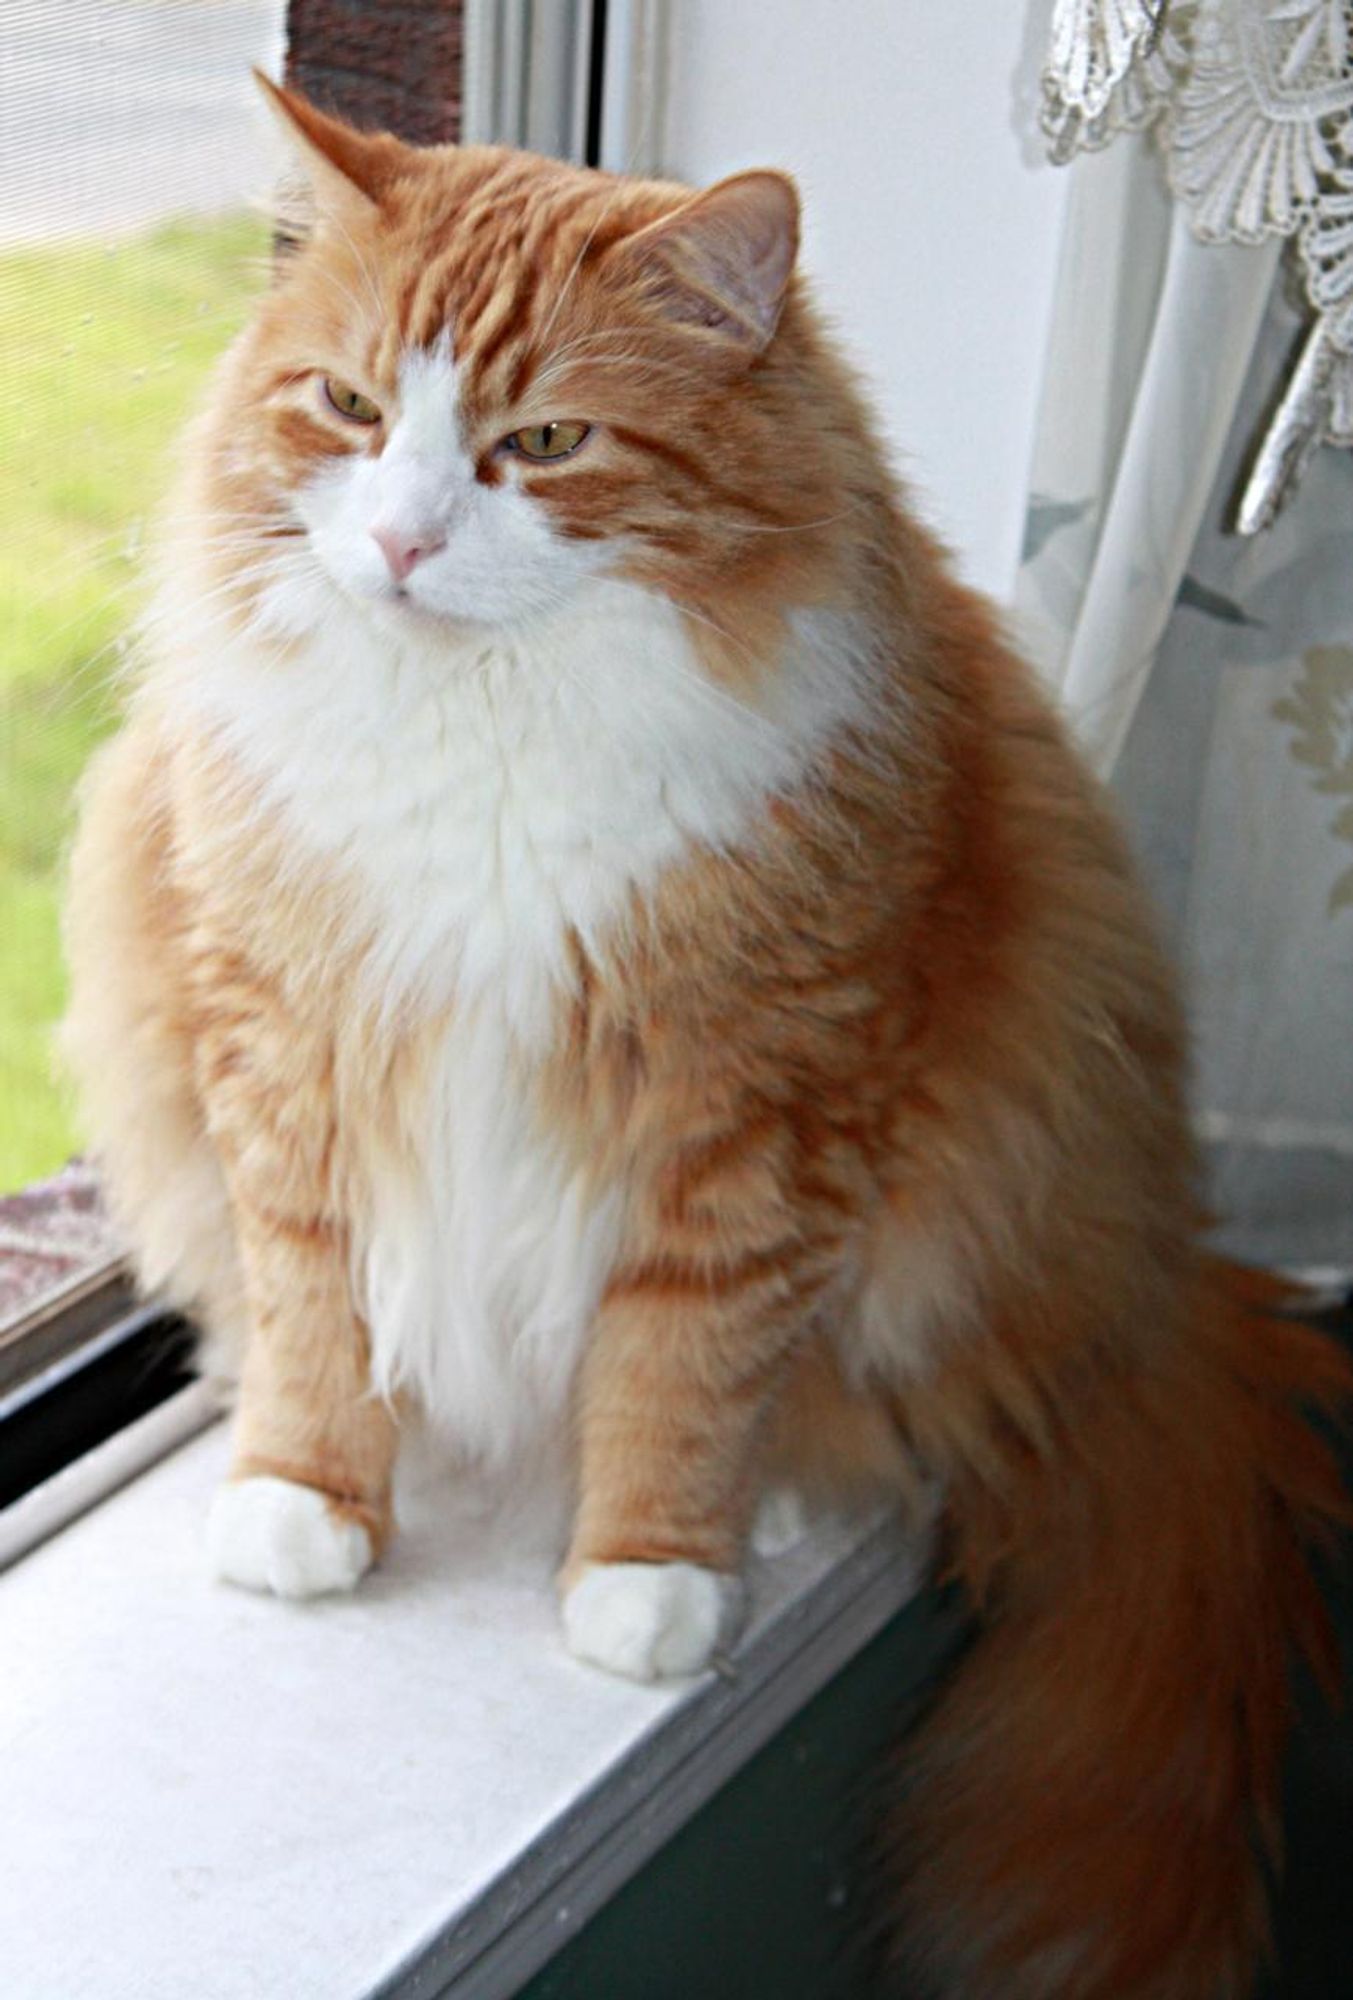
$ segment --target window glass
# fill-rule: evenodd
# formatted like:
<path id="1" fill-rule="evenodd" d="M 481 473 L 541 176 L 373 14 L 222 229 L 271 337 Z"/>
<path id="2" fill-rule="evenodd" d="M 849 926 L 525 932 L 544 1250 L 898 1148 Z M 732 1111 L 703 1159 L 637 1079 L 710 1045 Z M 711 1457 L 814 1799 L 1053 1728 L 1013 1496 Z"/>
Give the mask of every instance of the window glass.
<path id="1" fill-rule="evenodd" d="M 277 147 L 248 72 L 254 62 L 279 73 L 285 0 L 8 0 L 0 46 L 0 780 L 0 1195 L 54 1172 L 78 1143 L 70 1106 L 53 1074 L 50 1039 L 64 999 L 58 920 L 63 852 L 69 837 L 74 785 L 91 748 L 116 716 L 118 669 L 141 598 L 140 553 L 173 466 L 173 442 L 213 361 L 238 327 L 267 274 L 268 230 L 263 214 Z"/>

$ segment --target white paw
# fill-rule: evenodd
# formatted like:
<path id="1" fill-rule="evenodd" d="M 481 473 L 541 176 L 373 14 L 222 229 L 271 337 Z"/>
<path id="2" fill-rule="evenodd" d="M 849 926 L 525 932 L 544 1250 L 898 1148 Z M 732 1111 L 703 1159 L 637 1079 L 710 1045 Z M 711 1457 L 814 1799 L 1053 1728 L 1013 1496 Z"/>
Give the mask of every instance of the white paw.
<path id="1" fill-rule="evenodd" d="M 207 1545 L 210 1568 L 218 1579 L 290 1599 L 351 1590 L 374 1559 L 370 1539 L 362 1525 L 338 1517 L 319 1491 L 278 1477 L 258 1476 L 223 1485 L 215 1496 L 208 1522 Z"/>
<path id="2" fill-rule="evenodd" d="M 811 1519 L 805 1500 L 797 1487 L 777 1485 L 768 1488 L 761 1496 L 752 1526 L 750 1538 L 752 1548 L 759 1557 L 772 1558 L 782 1555 L 806 1539 L 810 1531 Z"/>
<path id="3" fill-rule="evenodd" d="M 643 1681 L 697 1673 L 707 1665 L 721 1641 L 730 1636 L 741 1607 L 741 1589 L 736 1579 L 696 1565 L 679 1563 L 621 1563 L 588 1565 L 563 1600 L 563 1620 L 566 1643 L 575 1656 L 617 1674 Z"/>

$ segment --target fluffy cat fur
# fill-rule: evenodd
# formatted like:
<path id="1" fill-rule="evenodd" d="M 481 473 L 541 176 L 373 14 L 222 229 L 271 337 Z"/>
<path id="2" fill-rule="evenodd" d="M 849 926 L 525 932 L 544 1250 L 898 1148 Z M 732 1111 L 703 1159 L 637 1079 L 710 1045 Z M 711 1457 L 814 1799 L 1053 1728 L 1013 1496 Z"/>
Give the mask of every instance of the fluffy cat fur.
<path id="1" fill-rule="evenodd" d="M 243 1352 L 234 1467 L 209 1531 L 220 1575 L 292 1595 L 351 1586 L 387 1540 L 400 1409 L 420 1403 L 463 1452 L 503 1462 L 563 1440 L 577 1496 L 562 1584 L 565 1637 L 581 1656 L 637 1676 L 698 1670 L 736 1620 L 738 1559 L 765 1482 L 942 1483 L 946 1561 L 984 1613 L 984 1631 L 914 1744 L 897 1826 L 899 1936 L 938 1992 L 1016 2000 L 1212 2000 L 1245 1994 L 1262 1947 L 1291 1654 L 1327 1650 L 1302 1544 L 1343 1508 L 1330 1462 L 1299 1409 L 1343 1394 L 1342 1364 L 1200 1249 L 1177 998 L 1117 833 L 1041 692 L 899 498 L 859 395 L 795 274 L 797 198 L 784 176 L 745 173 L 699 195 L 488 148 L 418 150 L 348 128 L 274 89 L 310 184 L 313 222 L 217 376 L 164 537 L 159 597 L 127 723 L 89 773 L 70 886 L 71 1052 L 113 1202 L 146 1285 Z M 567 456 L 527 456 L 551 422 L 592 427 Z"/>

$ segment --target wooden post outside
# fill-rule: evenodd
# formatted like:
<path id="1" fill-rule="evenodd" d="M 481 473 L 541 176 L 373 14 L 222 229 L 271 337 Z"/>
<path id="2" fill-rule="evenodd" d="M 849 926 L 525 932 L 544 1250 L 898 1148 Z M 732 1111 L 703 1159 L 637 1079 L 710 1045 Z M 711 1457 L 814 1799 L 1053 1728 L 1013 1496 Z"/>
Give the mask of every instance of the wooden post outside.
<path id="1" fill-rule="evenodd" d="M 285 79 L 322 107 L 361 127 L 389 129 L 410 143 L 451 143 L 459 138 L 462 94 L 463 0 L 290 0 L 287 15 L 288 40 Z"/>

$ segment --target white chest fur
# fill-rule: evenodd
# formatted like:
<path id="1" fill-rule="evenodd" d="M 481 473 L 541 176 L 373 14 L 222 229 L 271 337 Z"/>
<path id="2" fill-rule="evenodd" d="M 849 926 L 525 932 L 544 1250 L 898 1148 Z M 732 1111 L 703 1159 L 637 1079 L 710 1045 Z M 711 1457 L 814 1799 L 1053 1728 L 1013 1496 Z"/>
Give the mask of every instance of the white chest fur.
<path id="1" fill-rule="evenodd" d="M 590 945 L 685 851 L 736 843 L 766 797 L 794 787 L 826 738 L 863 711 L 865 677 L 849 620 L 814 613 L 799 620 L 792 645 L 755 704 L 729 696 L 701 670 L 678 612 L 667 600 L 618 581 L 590 581 L 563 614 L 534 622 L 529 635 L 426 637 L 416 628 L 383 630 L 324 586 L 319 609 L 307 605 L 310 634 L 288 650 L 212 630 L 184 648 L 175 697 L 202 712 L 288 821 L 302 851 L 330 856 L 352 882 L 354 928 L 374 937 L 366 968 L 374 1001 L 393 1017 L 487 998 L 528 1046 L 548 1035 L 570 930 Z"/>
<path id="2" fill-rule="evenodd" d="M 599 940 L 685 851 L 735 842 L 768 795 L 793 787 L 828 735 L 861 712 L 865 678 L 845 620 L 802 619 L 789 657 L 756 706 L 734 701 L 705 678 L 673 606 L 630 586 L 595 581 L 556 624 L 538 623 L 529 640 L 396 639 L 347 607 L 323 605 L 306 640 L 285 650 L 213 632 L 177 690 L 228 743 L 305 854 L 330 857 L 350 884 L 372 1002 L 392 1027 L 446 1010 L 454 1024 L 401 1148 L 370 1162 L 370 1209 L 357 1278 L 370 1315 L 377 1382 L 410 1387 L 477 1452 L 498 1456 L 563 1397 L 621 1235 L 621 1192 L 591 1202 L 532 1120 L 522 1076 L 549 1041 L 572 930 L 587 944 Z"/>
<path id="3" fill-rule="evenodd" d="M 372 1161 L 365 1250 L 357 1276 L 372 1332 L 374 1379 L 381 1390 L 410 1388 L 441 1429 L 488 1463 L 514 1455 L 556 1420 L 618 1246 L 621 1223 L 621 1191 L 595 1195 L 535 1124 L 522 1084 L 517 1053 L 491 1009 L 460 1020 L 443 1045 L 429 1093 L 414 1118 L 409 1151 L 402 1162 Z"/>

